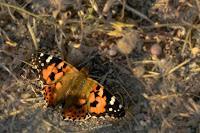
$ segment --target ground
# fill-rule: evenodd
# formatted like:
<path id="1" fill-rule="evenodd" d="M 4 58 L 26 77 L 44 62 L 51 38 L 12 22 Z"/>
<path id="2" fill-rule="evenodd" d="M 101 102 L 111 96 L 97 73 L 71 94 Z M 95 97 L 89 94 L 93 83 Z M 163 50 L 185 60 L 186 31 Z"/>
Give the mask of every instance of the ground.
<path id="1" fill-rule="evenodd" d="M 48 0 L 44 1 L 36 0 L 0 0 L 0 113 L 0 132 L 112 132 L 148 132 L 152 133 L 157 132 L 166 133 L 170 132 L 193 133 L 200 132 L 200 20 L 200 2 L 197 0 L 132 0 L 76 0 L 72 1 L 68 0 Z M 89 76 L 101 83 L 113 93 L 124 104 L 126 112 L 126 116 L 120 119 L 104 118 L 93 118 L 83 121 L 66 121 L 62 118 L 60 106 L 53 108 L 46 107 L 43 98 L 38 80 L 38 76 L 31 68 L 30 62 L 32 53 L 39 51 L 53 54 L 61 57 L 78 68 L 87 68 L 89 71 Z"/>

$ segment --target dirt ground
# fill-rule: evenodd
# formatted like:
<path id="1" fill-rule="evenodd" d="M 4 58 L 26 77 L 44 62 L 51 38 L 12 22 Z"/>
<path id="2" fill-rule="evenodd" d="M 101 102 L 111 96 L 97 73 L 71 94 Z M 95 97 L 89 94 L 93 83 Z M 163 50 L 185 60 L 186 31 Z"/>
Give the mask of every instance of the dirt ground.
<path id="1" fill-rule="evenodd" d="M 200 0 L 91 0 L 9 0 L 0 0 L 0 132 L 91 132 L 110 132 L 163 133 L 200 133 L 200 20 Z M 40 51 L 61 57 L 78 68 L 87 68 L 89 71 L 89 76 L 98 81 L 112 92 L 124 104 L 126 112 L 126 116 L 120 119 L 104 118 L 93 118 L 83 121 L 69 121 L 63 120 L 61 112 L 61 106 L 59 105 L 54 108 L 46 107 L 41 90 L 38 76 L 31 68 L 30 62 L 32 53 Z"/>

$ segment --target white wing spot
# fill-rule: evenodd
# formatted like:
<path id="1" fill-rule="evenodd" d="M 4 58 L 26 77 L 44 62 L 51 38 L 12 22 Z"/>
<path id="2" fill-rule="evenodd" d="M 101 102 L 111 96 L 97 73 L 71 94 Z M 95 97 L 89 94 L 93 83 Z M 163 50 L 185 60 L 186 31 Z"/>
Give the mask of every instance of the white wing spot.
<path id="1" fill-rule="evenodd" d="M 110 103 L 109 101 L 110 105 L 114 105 L 115 100 L 115 96 L 113 96 L 112 98 L 111 96 L 111 100 Z"/>
<path id="2" fill-rule="evenodd" d="M 43 52 L 42 54 L 41 52 L 40 57 L 44 56 Z"/>
<path id="3" fill-rule="evenodd" d="M 121 109 L 123 107 L 120 103 L 119 108 Z"/>
<path id="4" fill-rule="evenodd" d="M 46 60 L 47 63 L 49 63 L 53 57 L 51 54 Z"/>
<path id="5" fill-rule="evenodd" d="M 111 108 L 109 108 L 110 113 L 112 111 L 114 110 Z"/>
<path id="6" fill-rule="evenodd" d="M 41 66 L 44 66 L 44 63 L 41 63 Z"/>
<path id="7" fill-rule="evenodd" d="M 111 99 L 110 104 L 110 105 L 114 105 L 114 103 Z"/>

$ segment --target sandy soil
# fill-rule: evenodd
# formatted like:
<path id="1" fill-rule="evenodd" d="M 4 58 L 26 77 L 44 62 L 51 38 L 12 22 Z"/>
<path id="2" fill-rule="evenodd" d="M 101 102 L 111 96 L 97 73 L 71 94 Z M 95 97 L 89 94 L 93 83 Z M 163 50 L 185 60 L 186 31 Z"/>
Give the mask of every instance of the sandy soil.
<path id="1" fill-rule="evenodd" d="M 200 2 L 197 0 L 151 0 L 147 1 L 143 0 L 120 0 L 89 0 L 48 0 L 44 1 L 36 0 L 0 0 L 0 132 L 106 132 L 175 133 L 196 133 L 200 132 L 200 24 Z M 53 54 L 61 57 L 78 68 L 87 68 L 90 76 L 102 84 L 118 97 L 125 106 L 126 111 L 126 115 L 123 119 L 101 118 L 93 118 L 83 121 L 64 121 L 62 117 L 60 104 L 54 108 L 45 107 L 45 104 L 38 79 L 38 75 L 30 67 L 31 54 L 37 51 L 40 51 Z"/>

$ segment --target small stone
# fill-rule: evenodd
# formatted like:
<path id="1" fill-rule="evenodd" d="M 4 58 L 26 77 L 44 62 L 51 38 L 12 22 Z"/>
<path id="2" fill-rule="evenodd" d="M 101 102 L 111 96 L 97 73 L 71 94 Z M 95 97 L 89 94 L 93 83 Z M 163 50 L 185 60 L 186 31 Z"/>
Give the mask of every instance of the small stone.
<path id="1" fill-rule="evenodd" d="M 113 57 L 113 56 L 117 55 L 117 49 L 116 45 L 110 45 L 110 47 L 108 51 L 108 54 Z"/>
<path id="2" fill-rule="evenodd" d="M 136 67 L 132 70 L 134 75 L 139 78 L 143 76 L 145 72 L 145 70 L 143 66 L 138 66 Z"/>
<path id="3" fill-rule="evenodd" d="M 115 56 L 117 53 L 118 52 L 114 49 L 110 49 L 108 52 L 110 56 Z"/>
<path id="4" fill-rule="evenodd" d="M 136 43 L 137 45 L 138 39 L 139 37 L 137 32 L 133 31 L 131 32 L 125 33 L 121 39 L 117 42 L 117 47 L 118 49 L 121 53 L 126 55 L 131 53 L 133 49 L 137 48 L 136 47 Z"/>
<path id="5" fill-rule="evenodd" d="M 160 45 L 159 44 L 155 44 L 151 46 L 150 51 L 152 55 L 156 56 L 160 56 L 162 53 L 162 49 Z"/>

